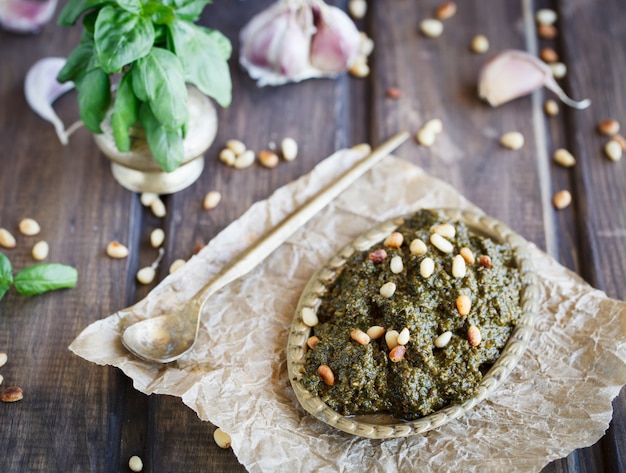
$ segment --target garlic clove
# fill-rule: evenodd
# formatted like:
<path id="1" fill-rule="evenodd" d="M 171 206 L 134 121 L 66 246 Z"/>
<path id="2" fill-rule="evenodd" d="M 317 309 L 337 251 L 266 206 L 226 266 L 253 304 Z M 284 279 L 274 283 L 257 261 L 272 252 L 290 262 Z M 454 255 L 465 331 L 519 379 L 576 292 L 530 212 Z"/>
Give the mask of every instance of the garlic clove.
<path id="1" fill-rule="evenodd" d="M 361 36 L 354 23 L 345 12 L 336 7 L 322 3 L 314 6 L 312 10 L 315 25 L 317 30 L 312 40 L 310 61 L 313 66 L 323 71 L 331 73 L 340 73 L 347 70 L 354 62 L 359 52 L 361 44 Z"/>
<path id="2" fill-rule="evenodd" d="M 75 127 L 66 130 L 63 123 L 55 112 L 52 106 L 55 100 L 68 91 L 75 87 L 73 82 L 59 83 L 56 79 L 58 73 L 65 64 L 66 59 L 61 57 L 48 57 L 39 60 L 32 66 L 27 73 L 24 87 L 26 100 L 30 107 L 34 111 L 42 118 L 53 124 L 59 139 L 65 146 L 68 142 L 68 138 Z"/>
<path id="3" fill-rule="evenodd" d="M 4 29 L 20 33 L 36 33 L 40 31 L 41 27 L 51 19 L 57 6 L 57 0 L 47 0 L 43 1 L 31 0 L 0 0 L 0 24 Z"/>
<path id="4" fill-rule="evenodd" d="M 556 81 L 549 66 L 538 58 L 524 51 L 518 50 L 506 50 L 487 60 L 480 72 L 478 90 L 479 96 L 494 107 L 498 106 L 519 97 L 524 96 L 544 86 L 555 93 L 565 104 L 577 109 L 587 108 L 590 104 L 590 100 L 576 101 L 568 97 Z"/>

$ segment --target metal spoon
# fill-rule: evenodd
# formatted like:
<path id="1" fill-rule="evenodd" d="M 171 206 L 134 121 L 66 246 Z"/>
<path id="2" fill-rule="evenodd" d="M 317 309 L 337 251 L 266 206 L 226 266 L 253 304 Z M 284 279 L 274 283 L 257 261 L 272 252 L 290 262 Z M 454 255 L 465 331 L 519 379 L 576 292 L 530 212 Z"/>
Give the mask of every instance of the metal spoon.
<path id="1" fill-rule="evenodd" d="M 389 139 L 348 170 L 336 180 L 287 217 L 278 225 L 263 235 L 238 257 L 228 264 L 192 297 L 179 311 L 142 320 L 127 327 L 122 334 L 122 343 L 131 353 L 145 360 L 164 363 L 176 360 L 192 348 L 197 336 L 202 309 L 209 297 L 227 284 L 247 273 L 267 257 L 297 230 L 368 170 L 404 142 L 409 136 L 409 132 L 401 132 Z M 132 314 L 132 307 L 121 312 L 125 315 Z"/>

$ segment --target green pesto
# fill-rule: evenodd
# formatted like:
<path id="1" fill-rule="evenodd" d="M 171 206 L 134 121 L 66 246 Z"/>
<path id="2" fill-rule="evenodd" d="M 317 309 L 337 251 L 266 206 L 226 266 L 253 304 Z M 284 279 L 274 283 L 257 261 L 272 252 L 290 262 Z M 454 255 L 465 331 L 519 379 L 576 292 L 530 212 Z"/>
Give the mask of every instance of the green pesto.
<path id="1" fill-rule="evenodd" d="M 455 221 L 456 235 L 451 240 L 455 247 L 453 254 L 443 254 L 429 243 L 431 226 L 445 222 L 437 214 L 422 210 L 406 219 L 397 231 L 403 234 L 404 242 L 400 248 L 385 248 L 381 242 L 366 251 L 353 253 L 323 299 L 318 311 L 319 323 L 312 332 L 321 340 L 313 350 L 307 350 L 303 385 L 341 415 L 385 413 L 401 419 L 412 420 L 472 397 L 483 375 L 496 360 L 507 341 L 521 313 L 519 297 L 521 282 L 510 245 L 498 243 L 469 231 L 464 224 Z M 399 332 L 406 326 L 411 334 L 404 359 L 398 363 L 391 362 L 384 336 L 363 346 L 351 339 L 350 332 L 356 328 L 366 332 L 374 324 Z M 451 276 L 452 258 L 464 246 L 471 248 L 477 262 L 467 265 L 466 277 L 456 279 Z M 460 293 L 469 295 L 472 301 L 471 310 L 467 317 L 460 316 L 454 303 Z M 317 368 L 323 364 L 329 365 L 336 379 L 333 386 L 326 385 L 317 374 Z M 409 244 L 415 238 L 421 238 L 429 246 L 426 255 L 410 255 Z M 422 278 L 419 269 L 420 262 L 427 256 L 435 260 L 435 272 L 428 278 Z M 480 345 L 472 348 L 467 341 L 467 331 L 470 324 L 479 327 L 482 337 Z M 433 341 L 444 331 L 452 331 L 453 337 L 445 348 L 435 348 Z M 396 255 L 403 257 L 404 269 L 400 274 L 393 274 L 389 267 L 391 258 Z M 380 286 L 390 281 L 398 286 L 392 298 L 384 298 L 379 293 Z M 369 253 L 380 248 L 386 249 L 387 258 L 378 264 L 368 259 Z M 488 255 L 493 263 L 490 269 L 478 264 L 479 255 Z"/>

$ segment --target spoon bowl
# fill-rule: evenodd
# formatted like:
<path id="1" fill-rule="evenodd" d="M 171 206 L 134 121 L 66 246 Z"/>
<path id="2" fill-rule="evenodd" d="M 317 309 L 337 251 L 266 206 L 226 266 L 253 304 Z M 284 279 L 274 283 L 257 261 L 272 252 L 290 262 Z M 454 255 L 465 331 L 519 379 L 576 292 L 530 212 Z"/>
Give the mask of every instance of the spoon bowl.
<path id="1" fill-rule="evenodd" d="M 123 330 L 121 341 L 126 349 L 143 360 L 164 363 L 174 361 L 189 351 L 193 346 L 197 337 L 202 308 L 211 295 L 224 286 L 247 273 L 262 261 L 285 241 L 297 230 L 368 170 L 409 138 L 409 132 L 400 132 L 382 144 L 344 173 L 337 179 L 288 216 L 278 225 L 263 235 L 238 257 L 228 264 L 203 287 L 178 311 L 145 319 L 130 325 Z M 131 315 L 134 311 L 130 308 L 124 312 Z"/>

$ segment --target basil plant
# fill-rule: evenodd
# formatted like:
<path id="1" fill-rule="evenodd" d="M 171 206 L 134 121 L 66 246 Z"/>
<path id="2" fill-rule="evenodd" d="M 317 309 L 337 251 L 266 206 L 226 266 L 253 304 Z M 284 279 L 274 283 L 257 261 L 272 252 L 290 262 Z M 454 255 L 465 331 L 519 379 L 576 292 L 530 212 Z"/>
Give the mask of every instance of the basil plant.
<path id="1" fill-rule="evenodd" d="M 102 133 L 100 126 L 112 103 L 112 126 L 115 143 L 120 152 L 129 151 L 131 144 L 129 129 L 139 123 L 145 132 L 147 142 L 157 163 L 165 172 L 171 172 L 180 166 L 183 158 L 183 144 L 188 116 L 186 83 L 192 84 L 223 107 L 230 106 L 232 87 L 228 63 L 232 50 L 230 40 L 218 31 L 195 24 L 209 0 L 70 0 L 61 12 L 58 21 L 61 26 L 72 26 L 82 17 L 83 32 L 79 44 L 71 53 L 57 78 L 59 82 L 73 81 L 77 90 L 80 116 L 86 127 L 93 133 Z M 111 76 L 120 74 L 116 92 L 112 93 Z"/>

